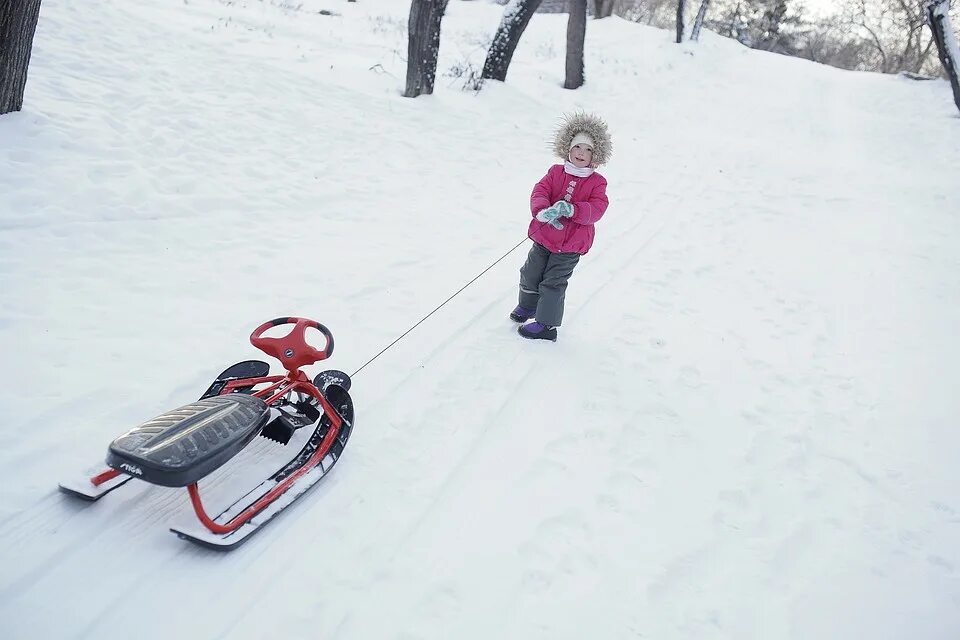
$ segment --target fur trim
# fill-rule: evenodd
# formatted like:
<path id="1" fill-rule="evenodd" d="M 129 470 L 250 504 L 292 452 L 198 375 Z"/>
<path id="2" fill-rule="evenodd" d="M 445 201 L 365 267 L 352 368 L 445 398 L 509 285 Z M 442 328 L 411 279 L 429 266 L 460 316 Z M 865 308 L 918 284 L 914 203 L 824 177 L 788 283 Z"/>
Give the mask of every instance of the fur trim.
<path id="1" fill-rule="evenodd" d="M 606 123 L 598 116 L 581 112 L 570 114 L 565 114 L 555 134 L 554 141 L 554 153 L 565 161 L 567 160 L 573 139 L 580 133 L 588 135 L 595 143 L 593 151 L 593 166 L 599 166 L 605 164 L 609 161 L 612 155 L 612 142 Z"/>

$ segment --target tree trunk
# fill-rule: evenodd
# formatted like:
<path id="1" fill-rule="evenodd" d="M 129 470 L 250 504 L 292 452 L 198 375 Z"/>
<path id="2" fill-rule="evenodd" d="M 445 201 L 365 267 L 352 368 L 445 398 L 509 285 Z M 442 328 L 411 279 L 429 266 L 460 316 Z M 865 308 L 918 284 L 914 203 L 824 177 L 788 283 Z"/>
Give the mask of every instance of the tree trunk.
<path id="1" fill-rule="evenodd" d="M 684 18 L 686 0 L 678 0 L 676 20 L 676 43 L 682 43 L 685 29 Z"/>
<path id="2" fill-rule="evenodd" d="M 441 21 L 447 5 L 448 0 L 412 0 L 408 24 L 408 53 L 405 97 L 415 97 L 433 92 L 439 50 Z"/>
<path id="3" fill-rule="evenodd" d="M 615 0 L 594 0 L 594 19 L 600 19 L 611 16 L 613 12 Z"/>
<path id="4" fill-rule="evenodd" d="M 21 109 L 34 36 L 39 15 L 41 0 L 0 0 L 0 115 Z"/>
<path id="5" fill-rule="evenodd" d="M 482 79 L 490 79 L 504 81 L 514 52 L 527 25 L 541 3 L 541 0 L 510 0 L 488 53 L 482 73 Z"/>
<path id="6" fill-rule="evenodd" d="M 585 36 L 587 17 L 587 0 L 569 0 L 568 9 L 569 13 L 567 29 L 566 76 L 564 88 L 569 89 L 576 89 L 584 84 L 584 56 Z"/>
<path id="7" fill-rule="evenodd" d="M 698 41 L 700 32 L 711 0 L 702 0 L 701 4 L 694 22 L 691 36 L 691 40 Z"/>
<path id="8" fill-rule="evenodd" d="M 930 52 L 935 44 L 935 38 L 931 36 L 930 40 L 927 43 L 923 50 L 920 54 L 913 70 L 915 74 L 920 74 L 923 70 L 929 57 Z"/>
<path id="9" fill-rule="evenodd" d="M 960 110 L 960 77 L 958 77 L 960 61 L 960 45 L 958 45 L 956 37 L 949 19 L 949 0 L 931 0 L 926 6 L 929 23 L 937 45 L 939 56 L 952 87 L 955 103 Z"/>

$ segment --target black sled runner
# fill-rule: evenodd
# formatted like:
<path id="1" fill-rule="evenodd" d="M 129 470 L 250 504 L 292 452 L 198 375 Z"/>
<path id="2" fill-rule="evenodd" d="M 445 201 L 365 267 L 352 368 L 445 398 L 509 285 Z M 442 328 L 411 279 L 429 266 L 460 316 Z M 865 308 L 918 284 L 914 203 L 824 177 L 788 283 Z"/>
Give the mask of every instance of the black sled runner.
<path id="1" fill-rule="evenodd" d="M 181 538 L 210 548 L 231 549 L 241 544 L 323 478 L 340 458 L 351 433 L 354 421 L 354 405 L 349 393 L 351 381 L 347 374 L 334 370 L 323 371 L 310 380 L 301 368 L 331 357 L 335 343 L 329 330 L 317 321 L 288 316 L 264 323 L 251 334 L 251 344 L 281 361 L 286 375 L 269 376 L 269 364 L 256 360 L 238 363 L 223 371 L 198 400 L 153 418 L 115 439 L 108 448 L 105 469 L 92 472 L 75 481 L 59 483 L 61 491 L 92 502 L 134 479 L 166 487 L 186 487 L 197 518 L 192 525 L 171 528 Z M 199 482 L 239 453 L 258 435 L 295 450 L 275 472 L 212 516 L 201 502 Z M 309 327 L 319 330 L 327 341 L 321 351 L 306 343 L 305 332 Z M 268 329 L 294 323 L 291 333 L 281 338 L 262 337 Z M 295 437 L 301 430 L 310 431 L 307 437 Z"/>

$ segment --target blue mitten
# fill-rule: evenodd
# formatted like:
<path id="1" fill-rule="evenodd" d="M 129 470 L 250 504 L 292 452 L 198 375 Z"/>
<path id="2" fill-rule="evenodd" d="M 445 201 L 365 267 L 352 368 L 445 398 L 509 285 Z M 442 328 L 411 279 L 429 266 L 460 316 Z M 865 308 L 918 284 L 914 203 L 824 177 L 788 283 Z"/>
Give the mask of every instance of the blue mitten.
<path id="1" fill-rule="evenodd" d="M 572 217 L 574 214 L 574 207 L 568 201 L 561 200 L 554 204 L 553 208 L 558 211 L 560 217 Z"/>
<path id="2" fill-rule="evenodd" d="M 558 220 L 561 214 L 557 209 L 556 204 L 537 213 L 536 217 L 540 222 L 548 223 L 555 228 L 559 230 L 563 230 L 563 225 Z"/>

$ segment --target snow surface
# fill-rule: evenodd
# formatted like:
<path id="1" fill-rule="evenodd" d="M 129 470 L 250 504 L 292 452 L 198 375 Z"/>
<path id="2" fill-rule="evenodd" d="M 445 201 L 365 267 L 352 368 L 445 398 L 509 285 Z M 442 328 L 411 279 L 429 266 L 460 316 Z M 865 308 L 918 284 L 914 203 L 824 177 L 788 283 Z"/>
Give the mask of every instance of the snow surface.
<path id="1" fill-rule="evenodd" d="M 44 0 L 22 112 L 0 117 L 0 351 L 3 355 L 0 442 L 0 638 L 355 638 L 954 639 L 960 637 L 960 340 L 960 126 L 947 84 L 843 71 L 749 49 L 706 32 L 699 44 L 673 45 L 670 33 L 610 19 L 588 24 L 587 85 L 574 93 L 562 89 L 565 22 L 559 15 L 535 15 L 503 83 L 463 93 L 463 78 L 440 76 L 434 96 L 404 100 L 407 2 L 136 0 L 84 3 Z M 259 322 L 282 315 L 307 315 L 328 324 L 338 341 L 331 365 L 352 372 L 524 237 L 530 188 L 549 166 L 549 134 L 563 110 L 598 110 L 611 123 L 616 153 L 606 169 L 612 204 L 568 291 L 566 317 L 557 344 L 523 342 L 510 321 L 524 245 L 355 377 L 356 429 L 341 461 L 323 483 L 244 546 L 227 556 L 191 546 L 167 531 L 189 514 L 186 492 L 133 483 L 89 506 L 57 493 L 56 483 L 102 461 L 108 443 L 133 425 L 196 398 L 223 367 L 258 354 L 246 339 Z M 489 3 L 452 1 L 443 25 L 440 72 L 467 65 L 478 70 L 503 8 Z M 200 487 L 214 502 L 275 455 L 275 444 L 259 439 Z"/>

